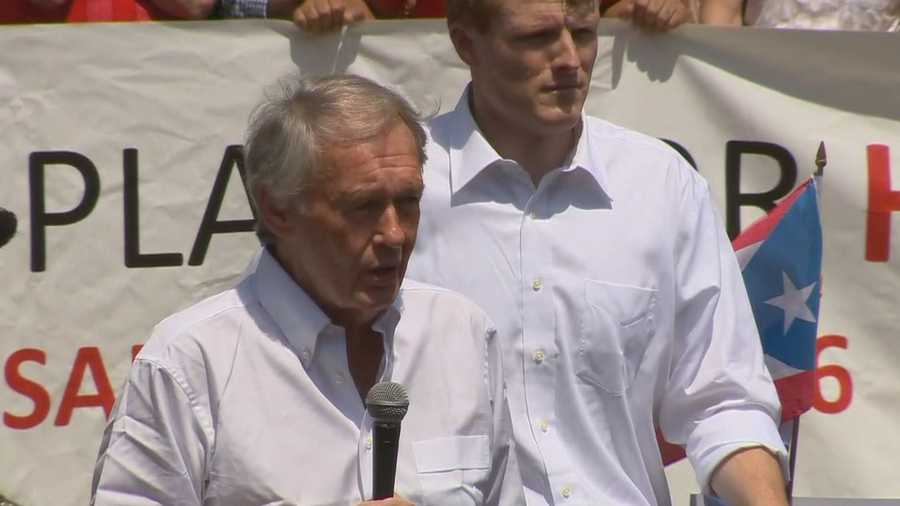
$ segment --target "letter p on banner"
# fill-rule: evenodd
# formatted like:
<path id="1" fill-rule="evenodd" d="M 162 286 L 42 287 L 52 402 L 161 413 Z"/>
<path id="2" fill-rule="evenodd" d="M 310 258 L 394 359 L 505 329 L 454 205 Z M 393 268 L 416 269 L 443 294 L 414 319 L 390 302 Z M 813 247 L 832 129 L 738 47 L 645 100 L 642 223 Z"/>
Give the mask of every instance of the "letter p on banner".
<path id="1" fill-rule="evenodd" d="M 888 262 L 890 251 L 891 213 L 900 211 L 900 191 L 896 191 L 891 188 L 890 159 L 889 146 L 878 144 L 867 145 L 868 173 L 868 206 L 866 222 L 866 249 L 865 260 L 872 262 Z"/>

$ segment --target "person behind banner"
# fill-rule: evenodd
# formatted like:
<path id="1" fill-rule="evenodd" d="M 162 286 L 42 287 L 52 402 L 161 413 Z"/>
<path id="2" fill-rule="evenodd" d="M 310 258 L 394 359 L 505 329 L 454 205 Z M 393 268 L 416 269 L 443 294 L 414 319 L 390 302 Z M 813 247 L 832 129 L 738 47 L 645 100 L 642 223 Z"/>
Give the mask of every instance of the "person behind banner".
<path id="1" fill-rule="evenodd" d="M 632 21 L 638 27 L 654 30 L 667 30 L 675 28 L 683 23 L 696 21 L 690 0 L 599 0 L 600 11 L 603 16 L 623 19 Z"/>
<path id="2" fill-rule="evenodd" d="M 446 0 L 226 0 L 222 0 L 220 11 L 223 16 L 231 18 L 254 17 L 282 18 L 291 19 L 303 30 L 313 33 L 327 33 L 340 30 L 343 26 L 374 19 L 411 18 L 436 18 L 446 16 Z M 637 27 L 654 30 L 668 30 L 695 19 L 690 0 L 601 0 L 598 7 L 602 15 L 633 21 Z"/>
<path id="3" fill-rule="evenodd" d="M 169 19 L 206 19 L 213 11 L 216 0 L 3 0 L 0 4 L 0 23 L 77 22 L 128 21 L 164 20 Z"/>
<path id="4" fill-rule="evenodd" d="M 251 120 L 246 148 L 247 181 L 265 243 L 237 286 L 161 321 L 136 358 L 103 437 L 92 484 L 92 504 L 351 504 L 372 497 L 372 421 L 362 401 L 375 382 L 392 381 L 405 385 L 410 402 L 400 436 L 395 497 L 371 504 L 520 504 L 522 489 L 509 447 L 511 427 L 504 397 L 494 326 L 482 311 L 457 293 L 404 279 L 407 262 L 416 239 L 426 136 L 412 107 L 398 95 L 362 77 L 342 76 L 300 80 L 260 106 Z"/>
<path id="5" fill-rule="evenodd" d="M 786 452 L 776 426 L 780 404 L 764 362 L 758 334 L 736 259 L 714 208 L 707 182 L 667 144 L 582 113 L 598 48 L 596 0 L 450 0 L 447 20 L 452 44 L 472 75 L 454 110 L 431 120 L 419 240 L 410 262 L 409 277 L 463 292 L 485 309 L 498 326 L 517 452 L 528 504 L 667 505 L 671 502 L 657 440 L 657 428 L 667 440 L 685 446 L 701 487 L 733 504 L 785 505 Z"/>
<path id="6" fill-rule="evenodd" d="M 220 12 L 224 17 L 231 18 L 255 17 L 292 19 L 297 26 L 310 33 L 328 33 L 340 30 L 343 26 L 376 19 L 411 18 L 432 18 L 444 16 L 444 0 L 259 0 L 222 0 Z"/>
<path id="7" fill-rule="evenodd" d="M 723 25 L 745 25 L 763 27 L 832 30 L 877 31 L 896 32 L 900 31 L 900 0 L 706 0 L 700 15 L 704 23 Z"/>

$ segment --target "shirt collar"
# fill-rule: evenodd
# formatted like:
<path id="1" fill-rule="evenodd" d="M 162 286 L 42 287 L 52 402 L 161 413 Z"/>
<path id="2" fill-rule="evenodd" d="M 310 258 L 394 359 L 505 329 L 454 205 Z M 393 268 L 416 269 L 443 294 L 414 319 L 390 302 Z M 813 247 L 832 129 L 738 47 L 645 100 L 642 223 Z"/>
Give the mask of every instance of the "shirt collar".
<path id="1" fill-rule="evenodd" d="M 266 248 L 262 248 L 255 261 L 256 267 L 255 272 L 257 296 L 263 308 L 269 313 L 305 366 L 314 353 L 317 341 L 320 335 L 333 326 L 331 320 L 311 298 L 302 287 L 298 285 Z M 394 301 L 373 323 L 372 328 L 384 336 L 385 353 L 388 357 L 392 355 L 394 331 L 399 322 L 403 308 L 402 297 L 398 296 Z"/>
<path id="2" fill-rule="evenodd" d="M 484 137 L 474 120 L 469 105 L 471 84 L 465 89 L 454 110 L 450 113 L 452 117 L 450 124 L 453 128 L 450 139 L 450 176 L 451 192 L 456 193 L 478 175 L 481 171 L 502 159 Z"/>
<path id="3" fill-rule="evenodd" d="M 454 110 L 449 113 L 452 118 L 450 123 L 453 129 L 449 140 L 451 192 L 456 193 L 478 175 L 482 170 L 503 159 L 487 141 L 474 120 L 469 105 L 469 99 L 472 84 L 468 84 Z M 581 130 L 575 151 L 570 159 L 562 168 L 563 172 L 580 169 L 589 173 L 603 191 L 609 196 L 609 190 L 603 164 L 592 148 L 590 135 L 586 131 L 589 118 L 582 112 Z"/>
<path id="4" fill-rule="evenodd" d="M 606 176 L 605 164 L 598 154 L 599 147 L 592 145 L 592 139 L 588 128 L 588 124 L 590 120 L 587 115 L 582 114 L 581 129 L 574 154 L 571 159 L 562 169 L 563 172 L 569 172 L 578 169 L 584 170 L 594 179 L 598 186 L 608 197 L 612 198 Z"/>

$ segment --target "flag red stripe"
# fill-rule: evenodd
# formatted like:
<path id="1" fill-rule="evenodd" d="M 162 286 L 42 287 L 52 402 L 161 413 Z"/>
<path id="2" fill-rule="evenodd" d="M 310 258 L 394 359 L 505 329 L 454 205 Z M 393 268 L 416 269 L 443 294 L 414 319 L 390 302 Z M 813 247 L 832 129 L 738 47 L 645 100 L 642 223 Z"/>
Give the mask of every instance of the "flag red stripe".
<path id="1" fill-rule="evenodd" d="M 811 408 L 814 398 L 815 380 L 815 370 L 804 371 L 804 372 L 782 378 L 775 381 L 775 386 L 782 405 L 782 420 L 794 419 Z"/>
<path id="2" fill-rule="evenodd" d="M 739 250 L 751 244 L 759 242 L 766 238 L 778 223 L 786 212 L 800 196 L 812 180 L 811 178 L 796 188 L 765 216 L 757 220 L 742 232 L 732 243 L 734 250 Z"/>
<path id="3" fill-rule="evenodd" d="M 682 446 L 673 444 L 666 441 L 660 430 L 657 428 L 656 434 L 657 440 L 664 466 L 678 461 L 686 457 L 684 449 Z"/>

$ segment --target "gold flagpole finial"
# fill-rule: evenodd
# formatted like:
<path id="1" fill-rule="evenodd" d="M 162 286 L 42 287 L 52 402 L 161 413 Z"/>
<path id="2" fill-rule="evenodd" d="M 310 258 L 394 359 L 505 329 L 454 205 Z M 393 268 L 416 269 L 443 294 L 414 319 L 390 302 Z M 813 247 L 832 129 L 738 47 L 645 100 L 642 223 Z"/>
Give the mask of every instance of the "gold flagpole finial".
<path id="1" fill-rule="evenodd" d="M 817 168 L 815 175 L 817 177 L 822 177 L 824 174 L 824 168 L 827 164 L 827 158 L 825 146 L 824 141 L 820 141 L 818 149 L 815 160 L 815 164 Z"/>

